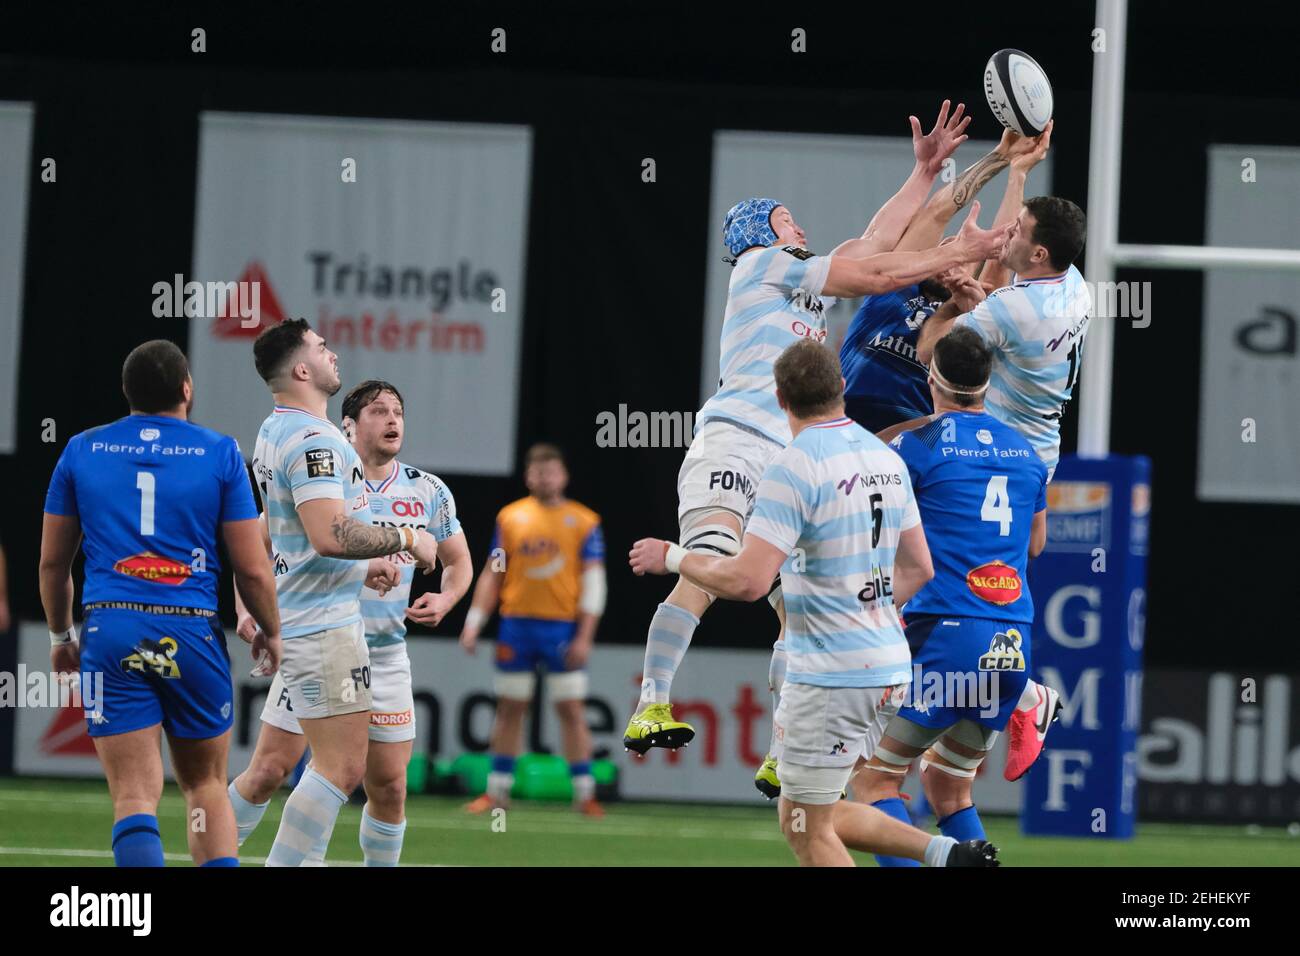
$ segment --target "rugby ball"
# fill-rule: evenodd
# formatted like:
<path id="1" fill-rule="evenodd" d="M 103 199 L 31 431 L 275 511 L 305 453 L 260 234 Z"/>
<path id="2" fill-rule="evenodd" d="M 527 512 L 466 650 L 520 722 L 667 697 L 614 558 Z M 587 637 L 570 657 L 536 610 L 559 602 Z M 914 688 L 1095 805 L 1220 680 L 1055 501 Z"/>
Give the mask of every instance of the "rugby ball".
<path id="1" fill-rule="evenodd" d="M 1002 125 L 1024 136 L 1038 136 L 1042 131 L 1053 114 L 1053 95 L 1050 83 L 1045 73 L 1035 60 L 1023 52 L 1015 49 L 1003 49 L 994 54 L 988 61 L 984 74 L 984 89 L 988 103 L 994 115 Z"/>

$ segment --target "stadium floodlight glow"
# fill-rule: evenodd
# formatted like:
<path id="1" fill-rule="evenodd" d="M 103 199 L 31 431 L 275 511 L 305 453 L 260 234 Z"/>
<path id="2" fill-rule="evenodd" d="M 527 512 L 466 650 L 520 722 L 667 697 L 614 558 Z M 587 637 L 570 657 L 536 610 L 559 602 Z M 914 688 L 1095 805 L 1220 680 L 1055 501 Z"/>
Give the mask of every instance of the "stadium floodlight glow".
<path id="1" fill-rule="evenodd" d="M 1116 266 L 1180 269 L 1232 268 L 1300 270 L 1300 250 L 1239 247 L 1119 244 L 1118 235 L 1121 142 L 1128 0 L 1097 0 L 1096 26 L 1103 31 L 1105 50 L 1095 53 L 1092 93 L 1085 277 L 1093 288 L 1113 284 Z M 1113 375 L 1113 318 L 1095 316 L 1089 327 L 1080 384 L 1081 391 L 1078 454 L 1084 458 L 1102 458 L 1108 454 Z"/>

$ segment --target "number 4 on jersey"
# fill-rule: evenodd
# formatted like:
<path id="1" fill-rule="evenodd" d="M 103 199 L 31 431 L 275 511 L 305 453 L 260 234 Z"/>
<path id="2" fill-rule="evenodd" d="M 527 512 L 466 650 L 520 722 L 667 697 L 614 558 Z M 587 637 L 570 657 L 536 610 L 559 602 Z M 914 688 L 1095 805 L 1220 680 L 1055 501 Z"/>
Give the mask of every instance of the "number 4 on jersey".
<path id="1" fill-rule="evenodd" d="M 986 493 L 980 514 L 981 520 L 1000 524 L 999 536 L 1009 536 L 1013 514 L 1010 504 L 1008 489 L 1008 477 L 1004 475 L 995 475 L 990 478 L 986 489 Z"/>

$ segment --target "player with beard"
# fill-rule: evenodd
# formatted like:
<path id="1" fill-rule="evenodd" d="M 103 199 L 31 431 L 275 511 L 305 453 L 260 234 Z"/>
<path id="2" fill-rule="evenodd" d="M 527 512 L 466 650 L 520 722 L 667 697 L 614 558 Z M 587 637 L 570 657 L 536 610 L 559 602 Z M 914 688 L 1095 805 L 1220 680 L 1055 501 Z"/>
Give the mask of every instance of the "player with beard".
<path id="1" fill-rule="evenodd" d="M 767 466 L 792 438 L 788 421 L 777 401 L 772 366 L 784 348 L 802 339 L 826 340 L 825 297 L 853 297 L 895 290 L 962 263 L 985 258 L 981 251 L 1002 248 L 1004 233 L 977 228 L 977 202 L 953 243 L 921 251 L 893 252 L 950 153 L 965 139 L 961 104 L 950 119 L 946 100 L 932 133 L 923 136 L 918 119 L 911 117 L 916 165 L 906 184 L 879 210 L 862 236 L 843 242 L 828 255 L 818 256 L 806 248 L 806 236 L 784 204 L 769 198 L 744 199 L 728 212 L 723 231 L 733 264 L 721 337 L 719 388 L 696 416 L 696 432 L 678 476 L 678 518 L 683 548 L 705 554 L 737 555 L 759 481 Z M 702 616 L 715 596 L 683 578 L 657 609 L 649 626 L 640 699 L 624 733 L 624 746 L 642 756 L 652 747 L 678 748 L 693 739 L 694 728 L 673 718 L 670 701 L 671 684 Z M 784 645 L 780 637 L 774 646 L 772 672 L 784 668 Z M 780 617 L 782 609 L 778 588 L 770 600 Z"/>
<path id="2" fill-rule="evenodd" d="M 313 760 L 287 801 L 267 866 L 301 866 L 309 857 L 322 856 L 338 812 L 365 775 L 371 704 L 370 666 L 359 597 L 368 577 L 368 559 L 410 552 L 421 566 L 434 567 L 439 542 L 425 529 L 376 527 L 371 523 L 363 462 L 338 428 L 327 417 L 327 401 L 341 387 L 336 357 L 303 319 L 285 321 L 262 332 L 254 343 L 255 366 L 275 397 L 275 407 L 259 431 L 252 469 L 264 503 L 282 624 L 283 647 L 280 671 L 292 706 L 312 750 Z"/>
<path id="3" fill-rule="evenodd" d="M 964 267 L 958 267 L 892 291 L 867 296 L 851 321 L 840 349 L 840 360 L 845 380 L 845 409 L 849 417 L 872 433 L 933 413 L 926 362 L 919 359 L 917 345 L 922 324 L 951 297 L 944 281 L 956 282 L 969 276 Z M 1035 163 L 1040 141 L 1006 130 L 997 147 L 959 174 L 954 181 L 940 189 L 914 214 L 892 250 L 915 251 L 955 241 L 941 238 L 954 217 L 974 200 L 980 189 L 1003 169 L 1010 167 L 1008 190 L 1014 190 Z M 755 773 L 755 787 L 771 800 L 781 793 L 775 760 L 769 752 Z M 776 711 L 784 678 L 784 662 L 779 643 L 768 677 Z"/>
<path id="4" fill-rule="evenodd" d="M 444 567 L 440 591 L 425 593 L 408 609 L 415 560 L 405 552 L 392 557 L 394 576 L 362 590 L 361 607 L 370 659 L 372 699 L 364 787 L 368 799 L 362 814 L 359 839 L 366 866 L 397 866 L 405 831 L 406 769 L 411 757 L 416 728 L 410 661 L 407 651 L 405 617 L 435 627 L 468 590 L 473 575 L 471 558 L 450 491 L 440 478 L 398 460 L 405 432 L 404 402 L 395 385 L 370 379 L 354 387 L 342 402 L 343 427 L 364 465 L 369 504 L 368 519 L 375 527 L 428 529 L 438 541 L 438 556 Z M 235 809 L 241 846 L 259 823 L 273 793 L 286 781 L 306 750 L 306 741 L 281 675 L 277 674 L 266 697 L 256 749 L 248 768 L 230 785 L 229 796 Z M 240 606 L 238 633 L 247 640 L 252 638 L 256 625 Z M 324 866 L 323 856 L 312 856 L 305 863 Z M 325 844 L 318 841 L 313 852 L 323 854 Z"/>

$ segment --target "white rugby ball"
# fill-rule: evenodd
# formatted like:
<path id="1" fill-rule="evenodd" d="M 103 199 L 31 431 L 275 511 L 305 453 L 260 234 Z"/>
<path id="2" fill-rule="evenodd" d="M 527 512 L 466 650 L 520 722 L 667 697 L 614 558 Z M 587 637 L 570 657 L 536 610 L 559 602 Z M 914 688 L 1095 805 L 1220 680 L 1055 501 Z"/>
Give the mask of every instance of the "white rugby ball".
<path id="1" fill-rule="evenodd" d="M 1013 49 L 1003 49 L 994 54 L 987 63 L 984 74 L 984 89 L 988 103 L 994 115 L 1006 127 L 1025 136 L 1038 136 L 1042 131 L 1053 114 L 1053 95 L 1050 83 L 1044 71 L 1034 59 L 1021 51 Z"/>

